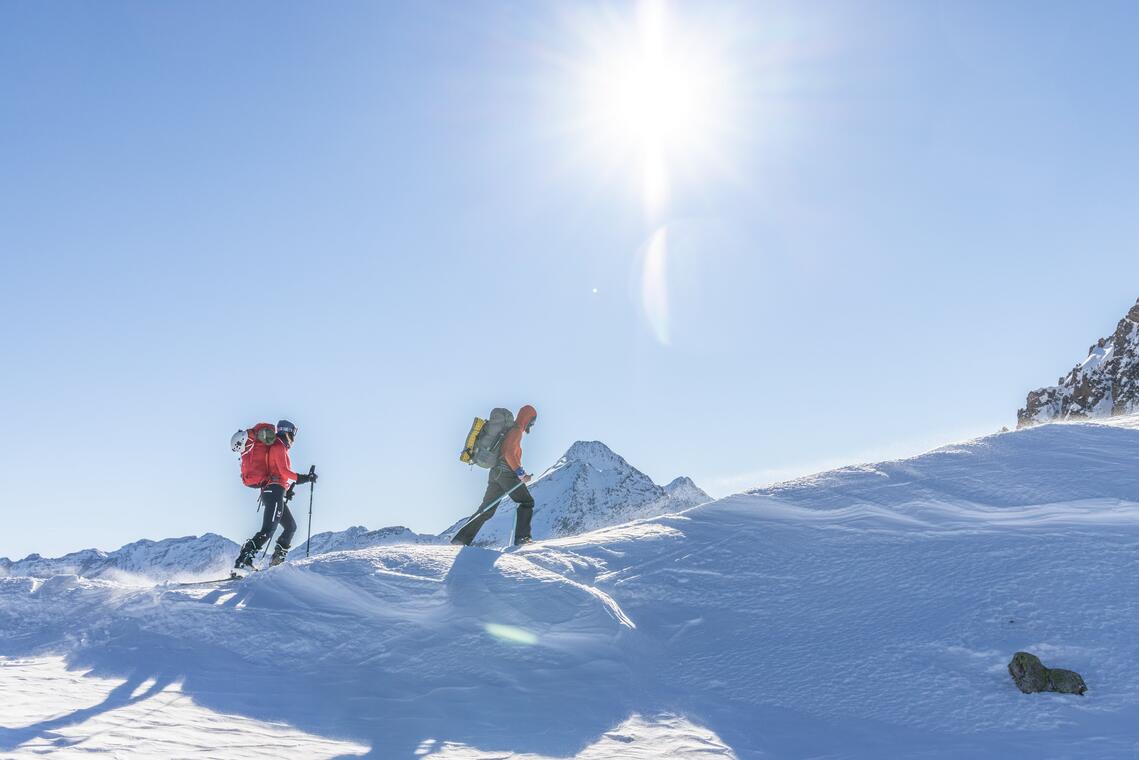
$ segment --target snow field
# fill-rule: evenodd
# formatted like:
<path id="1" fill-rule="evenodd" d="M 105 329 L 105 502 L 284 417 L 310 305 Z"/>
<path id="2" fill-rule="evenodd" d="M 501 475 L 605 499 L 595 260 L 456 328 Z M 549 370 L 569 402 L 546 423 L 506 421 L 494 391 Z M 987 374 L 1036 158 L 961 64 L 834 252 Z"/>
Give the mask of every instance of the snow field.
<path id="1" fill-rule="evenodd" d="M 511 552 L 433 545 L 398 545 L 331 553 L 216 587 L 142 589 L 70 577 L 0 580 L 0 669 L 23 671 L 26 712 L 2 719 L 0 757 L 29 757 L 58 740 L 102 736 L 100 724 L 145 707 L 164 717 L 128 722 L 139 746 L 172 748 L 175 734 L 189 756 L 242 757 L 241 750 L 194 726 L 208 720 L 244 720 L 250 732 L 292 731 L 271 740 L 310 742 L 310 756 L 482 758 L 1135 757 L 1139 747 L 1139 686 L 1130 663 L 1139 657 L 1139 435 L 1130 424 L 1046 426 L 952 446 L 910 460 L 849 468 L 660 517 L 534 544 Z M 1091 688 L 1085 697 L 1022 694 L 1013 687 L 1004 666 L 1018 649 L 1035 651 L 1050 665 L 1081 671 Z M 104 708 L 86 682 L 135 688 L 152 681 L 137 700 Z M 48 684 L 59 678 L 67 698 L 56 701 Z"/>

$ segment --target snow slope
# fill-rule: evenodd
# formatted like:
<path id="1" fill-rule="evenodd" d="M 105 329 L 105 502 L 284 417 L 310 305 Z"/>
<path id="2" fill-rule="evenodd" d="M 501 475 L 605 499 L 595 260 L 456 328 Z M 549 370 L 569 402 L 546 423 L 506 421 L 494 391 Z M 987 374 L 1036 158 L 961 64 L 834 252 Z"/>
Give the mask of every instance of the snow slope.
<path id="1" fill-rule="evenodd" d="M 412 543 L 329 553 L 222 586 L 131 588 L 107 580 L 0 578 L 0 692 L 17 694 L 18 710 L 0 718 L 0 757 L 81 756 L 141 746 L 150 757 L 607 758 L 1134 757 L 1139 747 L 1139 682 L 1132 673 L 1139 651 L 1139 431 L 1132 419 L 1120 424 L 1046 425 L 959 444 L 899 462 L 848 468 L 666 515 L 504 552 Z M 1004 666 L 1017 649 L 1034 650 L 1049 664 L 1081 671 L 1091 688 L 1085 697 L 1022 694 L 1013 687 Z"/>

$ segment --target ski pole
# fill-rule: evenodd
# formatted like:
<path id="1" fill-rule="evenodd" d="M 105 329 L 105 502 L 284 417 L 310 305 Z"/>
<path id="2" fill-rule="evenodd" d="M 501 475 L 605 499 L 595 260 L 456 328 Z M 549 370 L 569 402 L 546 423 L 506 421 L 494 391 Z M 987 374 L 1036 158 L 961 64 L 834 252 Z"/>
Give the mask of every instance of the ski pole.
<path id="1" fill-rule="evenodd" d="M 310 479 L 310 500 L 308 520 L 308 533 L 306 541 L 306 558 L 310 556 L 311 538 L 312 515 L 313 509 L 313 494 L 315 487 L 315 482 L 311 479 L 315 474 L 315 465 L 311 465 L 309 473 Z"/>

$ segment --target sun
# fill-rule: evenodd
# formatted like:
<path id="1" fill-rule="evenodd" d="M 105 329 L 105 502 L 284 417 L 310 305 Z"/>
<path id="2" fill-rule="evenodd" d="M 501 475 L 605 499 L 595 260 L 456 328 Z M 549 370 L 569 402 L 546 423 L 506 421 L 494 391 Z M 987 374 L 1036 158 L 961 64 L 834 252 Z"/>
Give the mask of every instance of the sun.
<path id="1" fill-rule="evenodd" d="M 722 147 L 729 118 L 730 78 L 727 68 L 715 53 L 715 41 L 671 15 L 664 0 L 643 0 L 634 17 L 624 23 L 613 23 L 594 32 L 589 63 L 582 68 L 583 120 L 595 143 L 611 158 L 638 164 L 646 213 L 651 217 L 662 215 L 667 206 L 672 178 L 679 167 L 690 171 Z"/>

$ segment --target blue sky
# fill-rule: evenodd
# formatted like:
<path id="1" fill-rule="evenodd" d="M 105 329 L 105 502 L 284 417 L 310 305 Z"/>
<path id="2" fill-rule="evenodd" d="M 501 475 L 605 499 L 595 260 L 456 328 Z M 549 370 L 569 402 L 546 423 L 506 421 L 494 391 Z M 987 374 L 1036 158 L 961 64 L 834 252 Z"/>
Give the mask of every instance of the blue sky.
<path id="1" fill-rule="evenodd" d="M 668 204 L 647 215 L 639 152 L 605 134 L 587 111 L 610 51 L 638 29 L 638 7 L 620 3 L 62 3 L 0 3 L 0 402 L 5 480 L 0 555 L 19 556 L 214 531 L 241 540 L 257 528 L 253 491 L 242 488 L 226 441 L 236 428 L 287 415 L 301 426 L 293 461 L 319 466 L 315 530 L 399 524 L 437 532 L 478 504 L 485 475 L 456 461 L 470 419 L 497 405 L 535 404 L 541 417 L 526 445 L 526 465 L 540 472 L 577 439 L 601 439 L 660 482 L 685 473 L 716 495 L 825 467 L 906 454 L 1013 424 L 1024 394 L 1066 372 L 1139 296 L 1139 166 L 1134 3 L 931 2 L 673 3 L 667 6 L 674 42 L 715 51 L 721 110 L 669 156 Z M 663 225 L 669 238 L 663 266 L 646 279 L 647 243 Z M 663 305 L 645 307 L 647 281 Z"/>

